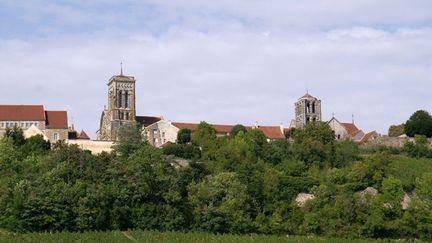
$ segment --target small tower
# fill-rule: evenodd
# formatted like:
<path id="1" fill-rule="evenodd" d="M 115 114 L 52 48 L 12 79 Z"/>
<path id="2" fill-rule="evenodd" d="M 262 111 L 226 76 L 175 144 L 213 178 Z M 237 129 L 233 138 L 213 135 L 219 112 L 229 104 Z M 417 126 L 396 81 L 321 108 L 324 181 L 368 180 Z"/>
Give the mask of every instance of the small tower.
<path id="1" fill-rule="evenodd" d="M 321 100 L 319 100 L 308 93 L 306 93 L 303 97 L 299 98 L 299 99 L 295 104 L 295 127 L 298 128 L 304 127 L 303 126 L 308 123 L 311 122 L 321 121 Z"/>
<path id="2" fill-rule="evenodd" d="M 100 124 L 101 126 L 98 132 L 98 140 L 116 141 L 117 137 L 117 132 L 120 126 L 128 122 L 132 122 L 136 120 L 135 90 L 135 78 L 131 76 L 127 76 L 123 75 L 123 71 L 121 69 L 121 74 L 111 77 L 108 82 L 108 107 L 103 111 Z"/>

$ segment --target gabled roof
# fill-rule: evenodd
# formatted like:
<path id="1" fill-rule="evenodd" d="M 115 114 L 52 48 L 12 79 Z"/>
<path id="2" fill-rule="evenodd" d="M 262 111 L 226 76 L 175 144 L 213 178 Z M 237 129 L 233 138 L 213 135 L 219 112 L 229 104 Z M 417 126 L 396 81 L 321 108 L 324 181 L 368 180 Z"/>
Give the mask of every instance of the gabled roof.
<path id="1" fill-rule="evenodd" d="M 378 137 L 380 135 L 375 131 L 371 131 L 373 132 L 370 132 L 364 135 L 360 141 L 360 143 L 364 143 L 368 141 L 370 141 L 368 140 L 374 137 Z"/>
<path id="2" fill-rule="evenodd" d="M 161 120 L 161 117 L 145 116 L 136 116 L 136 121 L 141 125 L 145 127 L 146 127 Z"/>
<path id="3" fill-rule="evenodd" d="M 280 126 L 259 126 L 258 129 L 261 130 L 268 139 L 285 139 L 285 135 L 283 133 Z"/>
<path id="4" fill-rule="evenodd" d="M 78 136 L 77 139 L 82 139 L 89 140 L 90 138 L 84 131 L 83 129 Z"/>
<path id="5" fill-rule="evenodd" d="M 42 105 L 0 105 L 0 120 L 3 121 L 45 121 L 45 116 L 44 109 Z"/>
<path id="6" fill-rule="evenodd" d="M 68 129 L 68 123 L 67 112 L 65 111 L 45 111 L 46 119 L 46 127 L 49 129 Z"/>
<path id="7" fill-rule="evenodd" d="M 351 123 L 339 123 L 345 128 L 347 132 L 350 136 L 354 136 L 360 132 L 362 131 L 358 129 L 355 124 Z"/>

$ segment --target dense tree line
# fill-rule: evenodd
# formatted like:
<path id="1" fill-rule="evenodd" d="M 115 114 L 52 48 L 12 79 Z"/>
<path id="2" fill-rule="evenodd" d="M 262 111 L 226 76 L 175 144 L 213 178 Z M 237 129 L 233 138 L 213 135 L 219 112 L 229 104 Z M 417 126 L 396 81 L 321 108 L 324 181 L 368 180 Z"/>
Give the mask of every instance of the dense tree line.
<path id="1" fill-rule="evenodd" d="M 19 129 L 8 131 L 0 143 L 0 228 L 20 232 L 147 229 L 157 230 L 204 231 L 219 233 L 245 233 L 319 235 L 344 237 L 401 238 L 413 238 L 432 239 L 432 192 L 431 188 L 432 174 L 426 172 L 419 174 L 413 185 L 407 186 L 394 174 L 392 163 L 399 158 L 384 150 L 365 155 L 354 142 L 346 141 L 336 141 L 333 133 L 326 123 L 309 124 L 289 135 L 294 138 L 293 143 L 285 139 L 268 141 L 260 130 L 236 126 L 230 136 L 217 137 L 214 129 L 204 121 L 193 134 L 186 130 L 179 132 L 178 142 L 162 149 L 154 148 L 145 142 L 134 124 L 122 126 L 114 152 L 95 155 L 58 141 L 51 147 L 40 137 L 24 139 Z M 415 157 L 428 157 L 414 151 L 429 150 L 428 141 L 423 140 L 405 147 L 401 153 Z M 296 196 L 301 192 L 314 194 L 315 198 L 301 207 L 295 201 Z M 403 210 L 401 201 L 406 191 L 416 195 L 408 207 Z M 376 196 L 365 195 L 359 192 L 369 187 L 379 190 Z M 177 157 L 189 160 L 189 166 L 178 166 Z"/>

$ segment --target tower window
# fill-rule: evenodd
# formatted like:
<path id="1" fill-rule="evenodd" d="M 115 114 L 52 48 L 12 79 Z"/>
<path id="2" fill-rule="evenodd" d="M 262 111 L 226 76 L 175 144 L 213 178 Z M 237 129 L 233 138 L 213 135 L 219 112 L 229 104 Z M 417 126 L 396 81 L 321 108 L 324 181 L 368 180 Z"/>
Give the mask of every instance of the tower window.
<path id="1" fill-rule="evenodd" d="M 125 102 L 125 107 L 128 108 L 129 107 L 128 92 L 129 91 L 125 91 L 125 98 L 124 96 Z"/>
<path id="2" fill-rule="evenodd" d="M 120 108 L 121 106 L 122 95 L 121 91 L 118 91 L 117 98 L 117 108 Z"/>
<path id="3" fill-rule="evenodd" d="M 315 104 L 316 106 L 315 102 L 313 103 L 312 104 L 312 113 L 315 113 Z"/>

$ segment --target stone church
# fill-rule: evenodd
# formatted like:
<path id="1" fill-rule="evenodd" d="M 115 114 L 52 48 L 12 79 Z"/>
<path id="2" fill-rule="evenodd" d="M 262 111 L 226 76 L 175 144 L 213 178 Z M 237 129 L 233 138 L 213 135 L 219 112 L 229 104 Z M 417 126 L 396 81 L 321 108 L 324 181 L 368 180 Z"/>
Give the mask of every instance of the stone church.
<path id="1" fill-rule="evenodd" d="M 295 104 L 295 118 L 291 123 L 290 127 L 293 128 L 300 128 L 310 122 L 315 122 L 320 121 L 322 120 L 321 105 L 321 100 L 318 99 L 307 92 L 305 95 L 298 99 L 298 100 Z"/>
<path id="2" fill-rule="evenodd" d="M 143 128 L 162 119 L 158 117 L 140 116 L 136 116 L 136 96 L 135 87 L 136 79 L 132 76 L 125 76 L 122 71 L 121 74 L 113 76 L 108 80 L 108 107 L 105 106 L 100 119 L 100 128 L 97 132 L 97 140 L 106 141 L 113 141 L 117 140 L 117 133 L 119 128 L 126 123 L 137 122 Z"/>

